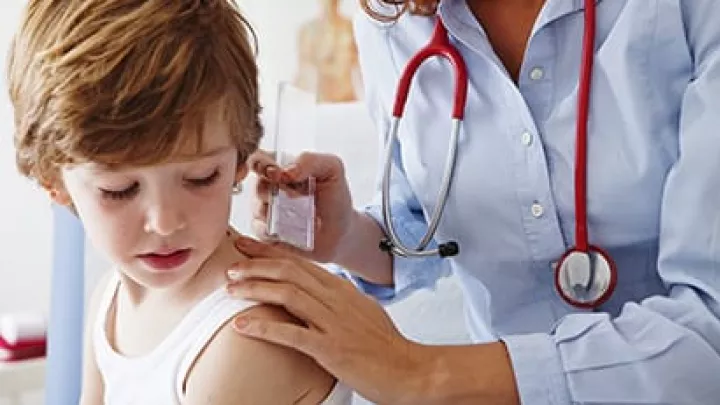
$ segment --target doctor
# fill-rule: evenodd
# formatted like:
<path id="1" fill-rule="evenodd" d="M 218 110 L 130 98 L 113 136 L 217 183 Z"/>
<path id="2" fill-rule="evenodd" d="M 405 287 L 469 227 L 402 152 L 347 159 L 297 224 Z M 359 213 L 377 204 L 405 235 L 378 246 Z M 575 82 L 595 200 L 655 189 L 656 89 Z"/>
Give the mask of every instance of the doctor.
<path id="1" fill-rule="evenodd" d="M 292 326 L 238 317 L 239 333 L 302 350 L 371 401 L 386 404 L 696 404 L 720 404 L 720 24 L 720 2 L 713 0 L 506 0 L 369 1 L 355 24 L 368 104 L 383 140 L 388 140 L 399 78 L 410 58 L 429 41 L 440 19 L 467 67 L 468 88 L 452 181 L 443 213 L 428 249 L 454 241 L 459 249 L 443 257 L 406 255 L 397 245 L 398 240 L 412 250 L 427 232 L 444 182 L 446 155 L 451 139 L 455 71 L 450 64 L 434 59 L 422 65 L 415 75 L 390 156 L 389 192 L 384 213 L 380 189 L 376 201 L 360 212 L 353 210 L 341 162 L 333 156 L 306 153 L 292 167 L 282 171 L 259 154 L 254 168 L 260 175 L 256 230 L 263 234 L 269 182 L 289 183 L 314 176 L 318 179 L 316 246 L 311 254 L 241 238 L 237 246 L 252 258 L 233 269 L 229 289 L 238 296 L 283 306 L 307 324 Z M 431 286 L 447 268 L 458 277 L 465 295 L 468 324 L 476 344 L 461 346 L 426 346 L 404 339 L 377 303 L 400 299 L 410 291 Z M 301 257 L 338 265 L 353 283 L 329 273 Z M 392 239 L 387 226 L 388 212 L 397 237 Z M 398 15 L 389 3 L 404 3 Z M 585 121 L 582 104 L 590 104 Z M 595 36 L 587 47 L 588 30 Z"/>

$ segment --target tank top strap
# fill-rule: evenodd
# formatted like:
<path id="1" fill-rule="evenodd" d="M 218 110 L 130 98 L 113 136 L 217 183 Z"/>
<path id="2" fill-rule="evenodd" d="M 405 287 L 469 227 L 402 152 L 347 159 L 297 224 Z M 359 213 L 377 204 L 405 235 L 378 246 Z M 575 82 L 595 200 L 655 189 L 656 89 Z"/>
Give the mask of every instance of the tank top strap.
<path id="1" fill-rule="evenodd" d="M 254 302 L 236 298 L 230 295 L 224 286 L 216 290 L 192 310 L 187 315 L 183 321 L 183 325 L 194 325 L 192 329 L 186 329 L 186 339 L 189 339 L 188 345 L 180 363 L 178 370 L 176 384 L 176 390 L 178 398 L 184 398 L 185 382 L 192 367 L 200 354 L 210 342 L 219 330 L 236 315 L 258 304 Z"/>

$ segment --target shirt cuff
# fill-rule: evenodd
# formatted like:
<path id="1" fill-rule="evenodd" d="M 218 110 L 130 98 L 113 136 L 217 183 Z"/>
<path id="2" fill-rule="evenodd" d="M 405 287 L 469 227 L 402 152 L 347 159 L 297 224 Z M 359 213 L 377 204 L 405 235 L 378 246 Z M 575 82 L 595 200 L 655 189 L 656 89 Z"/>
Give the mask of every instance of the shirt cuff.
<path id="1" fill-rule="evenodd" d="M 431 288 L 433 285 L 433 278 L 429 276 L 442 265 L 428 259 L 409 259 L 395 256 L 393 259 L 393 264 L 394 268 L 393 272 L 394 284 L 391 286 L 379 285 L 365 280 L 352 274 L 348 271 L 340 266 L 333 264 L 327 266 L 330 271 L 352 282 L 360 291 L 373 297 L 382 304 L 385 305 L 401 300 L 417 289 L 422 288 Z"/>
<path id="2" fill-rule="evenodd" d="M 503 337 L 502 340 L 506 346 L 512 363 L 521 404 L 544 405 L 570 405 L 571 403 L 567 382 L 562 365 L 559 351 L 552 337 L 546 334 L 528 334 L 526 335 L 514 335 Z"/>
<path id="3" fill-rule="evenodd" d="M 372 296 L 382 304 L 389 304 L 402 299 L 414 291 L 421 288 L 431 288 L 442 275 L 447 274 L 448 268 L 446 262 L 439 257 L 419 258 L 406 258 L 395 255 L 393 259 L 393 286 L 385 286 L 374 284 L 351 274 L 339 266 L 329 264 L 329 269 L 333 272 L 340 275 L 349 280 L 361 291 Z M 420 241 L 426 229 L 423 222 L 418 221 L 404 206 L 394 206 L 393 210 L 397 233 L 399 238 L 404 241 Z M 364 212 L 379 224 L 384 229 L 382 221 L 381 206 L 372 205 L 365 208 Z"/>

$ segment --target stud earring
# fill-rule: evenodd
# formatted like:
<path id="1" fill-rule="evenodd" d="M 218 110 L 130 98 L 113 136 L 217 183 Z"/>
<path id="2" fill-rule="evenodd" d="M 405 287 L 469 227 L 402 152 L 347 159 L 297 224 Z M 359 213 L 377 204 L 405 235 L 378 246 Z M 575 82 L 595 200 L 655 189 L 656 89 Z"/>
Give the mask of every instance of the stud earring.
<path id="1" fill-rule="evenodd" d="M 242 185 L 241 183 L 237 183 L 233 185 L 232 189 L 232 193 L 235 194 L 240 194 L 242 191 Z"/>

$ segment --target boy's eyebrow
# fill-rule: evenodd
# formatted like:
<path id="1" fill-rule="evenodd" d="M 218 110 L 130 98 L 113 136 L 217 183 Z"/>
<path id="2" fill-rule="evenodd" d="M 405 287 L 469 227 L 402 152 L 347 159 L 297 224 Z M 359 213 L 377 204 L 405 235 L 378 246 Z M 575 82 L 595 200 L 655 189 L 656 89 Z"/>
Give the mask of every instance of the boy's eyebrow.
<path id="1" fill-rule="evenodd" d="M 211 149 L 204 152 L 197 156 L 200 157 L 207 157 L 221 155 L 231 149 L 234 149 L 235 147 L 231 145 L 227 145 L 223 146 L 220 146 L 214 149 Z"/>
<path id="2" fill-rule="evenodd" d="M 184 155 L 178 155 L 182 158 L 188 157 L 186 158 L 202 158 L 216 156 L 226 152 L 235 147 L 230 145 L 225 145 L 208 150 L 198 154 Z"/>
<path id="3" fill-rule="evenodd" d="M 226 152 L 227 151 L 235 147 L 231 145 L 226 145 L 203 151 L 202 153 L 194 154 L 182 154 L 177 156 L 180 160 L 187 159 L 201 159 L 216 156 Z M 115 171 L 120 169 L 125 165 L 116 163 L 109 164 L 105 163 L 93 163 L 94 169 L 96 171 Z"/>

